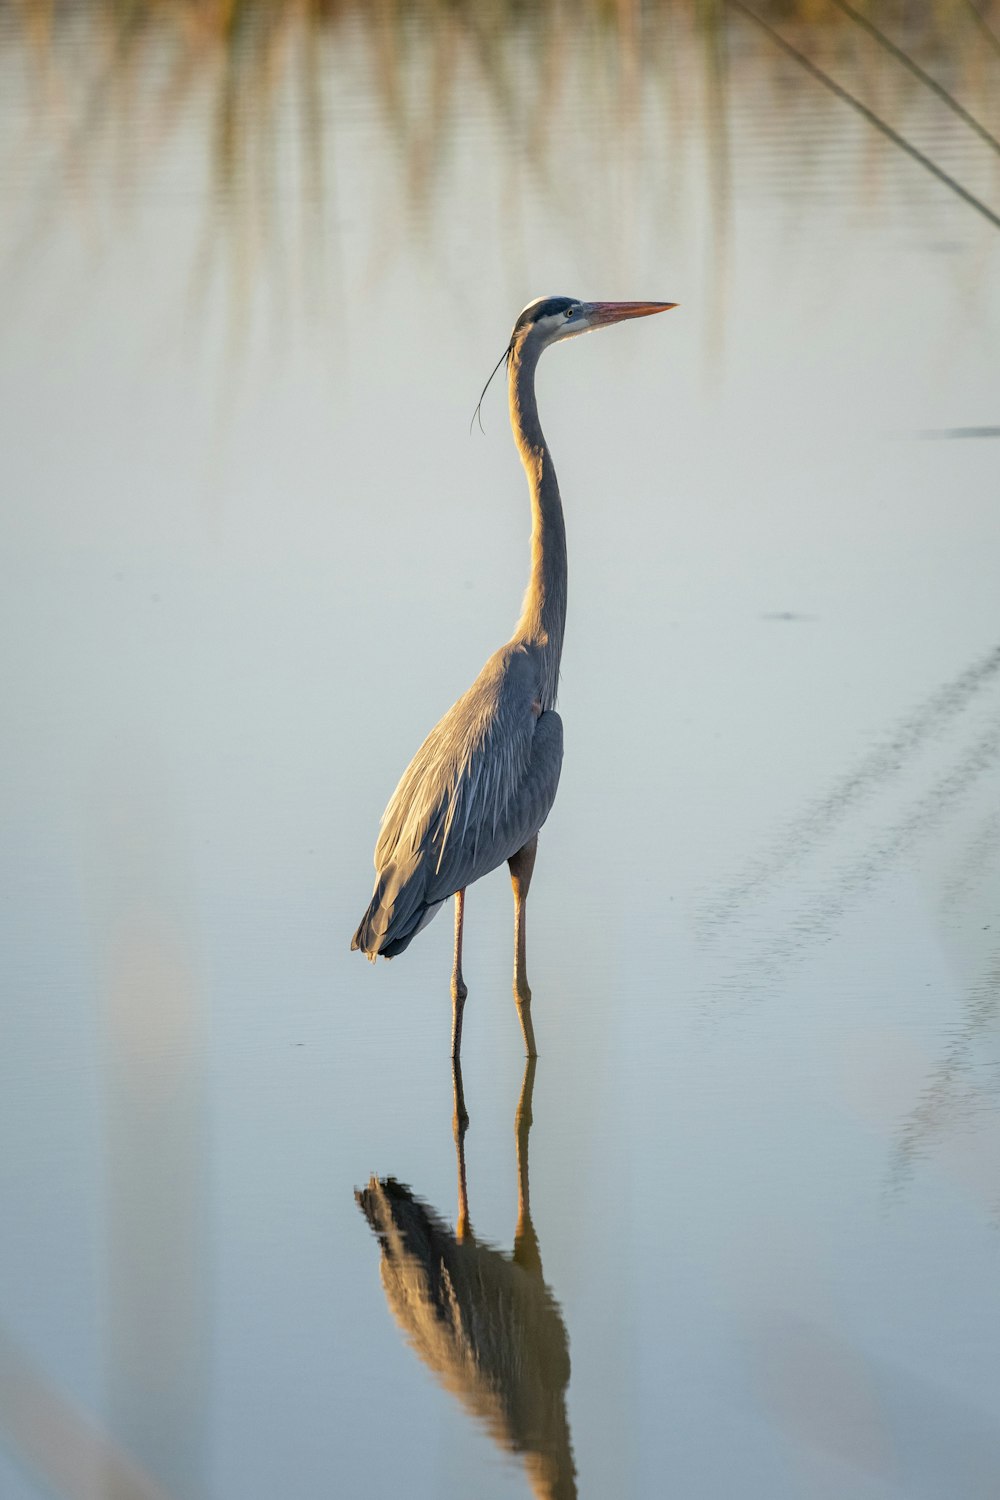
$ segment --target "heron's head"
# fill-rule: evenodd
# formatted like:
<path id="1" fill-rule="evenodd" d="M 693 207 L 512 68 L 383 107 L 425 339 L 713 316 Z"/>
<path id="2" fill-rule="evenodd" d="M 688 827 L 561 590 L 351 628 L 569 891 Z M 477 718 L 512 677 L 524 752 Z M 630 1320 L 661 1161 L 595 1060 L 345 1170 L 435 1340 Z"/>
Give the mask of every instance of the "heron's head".
<path id="1" fill-rule="evenodd" d="M 628 319 L 650 315 L 671 309 L 677 304 L 646 302 L 585 302 L 568 296 L 555 296 L 536 299 L 525 307 L 516 320 L 511 338 L 511 349 L 518 342 L 533 341 L 541 349 L 552 343 Z"/>
<path id="2" fill-rule="evenodd" d="M 527 351 L 535 358 L 550 344 L 628 319 L 645 316 L 669 310 L 678 304 L 670 303 L 636 302 L 585 302 L 567 296 L 551 296 L 537 299 L 526 306 L 516 320 L 509 343 L 486 383 L 470 424 L 470 430 L 480 415 L 483 398 L 495 374 L 502 364 L 510 363 L 516 352 Z"/>

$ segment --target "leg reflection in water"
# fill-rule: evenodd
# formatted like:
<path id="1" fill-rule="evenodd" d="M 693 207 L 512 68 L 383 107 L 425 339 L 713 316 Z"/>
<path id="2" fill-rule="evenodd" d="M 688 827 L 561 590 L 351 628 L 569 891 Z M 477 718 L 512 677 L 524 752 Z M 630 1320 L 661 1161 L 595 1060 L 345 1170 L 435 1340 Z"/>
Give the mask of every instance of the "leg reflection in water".
<path id="1" fill-rule="evenodd" d="M 538 1242 L 531 1219 L 528 1172 L 528 1142 L 536 1058 L 528 1059 L 515 1120 L 518 1179 L 518 1216 L 512 1255 L 477 1241 L 470 1222 L 464 1144 L 467 1121 L 459 1060 L 453 1060 L 454 1127 L 458 1172 L 458 1216 L 455 1232 L 428 1206 L 394 1178 L 373 1178 L 356 1199 L 381 1244 L 381 1280 L 388 1304 L 403 1334 L 440 1383 L 482 1422 L 500 1447 L 523 1458 L 531 1488 L 538 1500 L 571 1500 L 577 1494 L 565 1399 L 570 1370 L 567 1333 L 558 1306 L 544 1281 Z"/>

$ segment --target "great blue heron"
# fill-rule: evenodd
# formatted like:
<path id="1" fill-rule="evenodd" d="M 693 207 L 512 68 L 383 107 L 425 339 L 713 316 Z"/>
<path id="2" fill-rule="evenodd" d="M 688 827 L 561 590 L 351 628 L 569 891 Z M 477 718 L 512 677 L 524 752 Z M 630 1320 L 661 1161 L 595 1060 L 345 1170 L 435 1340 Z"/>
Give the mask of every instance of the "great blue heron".
<path id="1" fill-rule="evenodd" d="M 351 943 L 372 959 L 400 954 L 449 897 L 455 895 L 452 1056 L 459 1055 L 466 989 L 461 963 L 465 887 L 507 861 L 515 899 L 514 993 L 528 1056 L 536 1055 L 525 961 L 525 906 L 536 854 L 537 834 L 555 801 L 563 750 L 562 724 L 555 706 L 566 613 L 567 563 L 563 511 L 554 467 L 539 423 L 534 385 L 538 357 L 552 343 L 618 322 L 667 310 L 677 304 L 644 302 L 584 302 L 568 297 L 548 297 L 531 302 L 517 318 L 505 355 L 509 379 L 509 407 L 513 433 L 528 480 L 532 517 L 530 578 L 519 621 L 510 640 L 490 657 L 474 683 L 432 730 L 405 771 L 385 811 L 374 856 L 377 875 L 372 898 Z"/>

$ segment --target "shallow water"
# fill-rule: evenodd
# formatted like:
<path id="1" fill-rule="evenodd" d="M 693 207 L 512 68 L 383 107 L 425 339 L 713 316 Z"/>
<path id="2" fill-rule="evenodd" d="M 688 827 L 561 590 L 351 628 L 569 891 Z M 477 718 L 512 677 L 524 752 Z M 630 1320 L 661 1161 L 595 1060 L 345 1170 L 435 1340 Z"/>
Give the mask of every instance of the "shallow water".
<path id="1" fill-rule="evenodd" d="M 992 1497 L 999 1476 L 1000 614 L 997 603 L 998 232 L 738 23 L 706 36 L 676 7 L 648 34 L 528 20 L 480 33 L 448 21 L 298 21 L 225 48 L 164 21 L 115 38 L 106 11 L 68 12 L 42 37 L 7 18 L 0 55 L 0 462 L 4 499 L 4 1043 L 0 1053 L 0 1494 L 207 1497 L 618 1495 Z M 547 354 L 538 393 L 566 504 L 572 584 L 561 696 L 567 758 L 529 899 L 529 959 L 540 1060 L 527 1080 L 510 988 L 511 894 L 501 871 L 469 892 L 463 1078 L 469 1226 L 461 1242 L 449 1024 L 450 919 L 437 920 L 397 963 L 369 968 L 347 946 L 368 895 L 378 814 L 418 741 L 512 628 L 527 570 L 527 504 L 500 391 L 484 402 L 485 436 L 467 434 L 474 400 L 520 306 L 537 293 L 675 299 L 679 311 Z M 975 193 L 999 204 L 994 155 L 849 30 L 812 30 L 805 43 Z M 953 49 L 896 31 L 994 128 L 1000 57 L 956 22 Z M 389 1177 L 407 1186 L 411 1231 L 381 1248 L 362 1210 L 386 1212 Z"/>

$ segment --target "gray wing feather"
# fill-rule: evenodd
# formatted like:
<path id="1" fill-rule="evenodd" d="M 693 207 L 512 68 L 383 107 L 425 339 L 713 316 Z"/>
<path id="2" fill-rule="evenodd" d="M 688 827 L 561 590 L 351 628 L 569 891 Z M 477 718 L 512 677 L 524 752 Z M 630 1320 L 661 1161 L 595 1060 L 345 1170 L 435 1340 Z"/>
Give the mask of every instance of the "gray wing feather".
<path id="1" fill-rule="evenodd" d="M 562 724 L 555 712 L 537 713 L 538 667 L 529 648 L 508 646 L 491 658 L 473 685 L 431 732 L 407 768 L 385 812 L 375 852 L 377 877 L 373 898 L 352 943 L 371 955 L 400 953 L 426 919 L 429 909 L 503 862 L 527 842 L 545 820 L 556 794 L 562 757 Z"/>
<path id="2" fill-rule="evenodd" d="M 563 734 L 561 718 L 553 709 L 538 717 L 532 742 L 530 758 L 521 781 L 498 820 L 485 823 L 477 820 L 466 829 L 461 839 L 451 841 L 442 852 L 439 869 L 429 887 L 431 900 L 443 899 L 494 869 L 523 847 L 544 823 L 555 799 L 563 756 Z"/>

